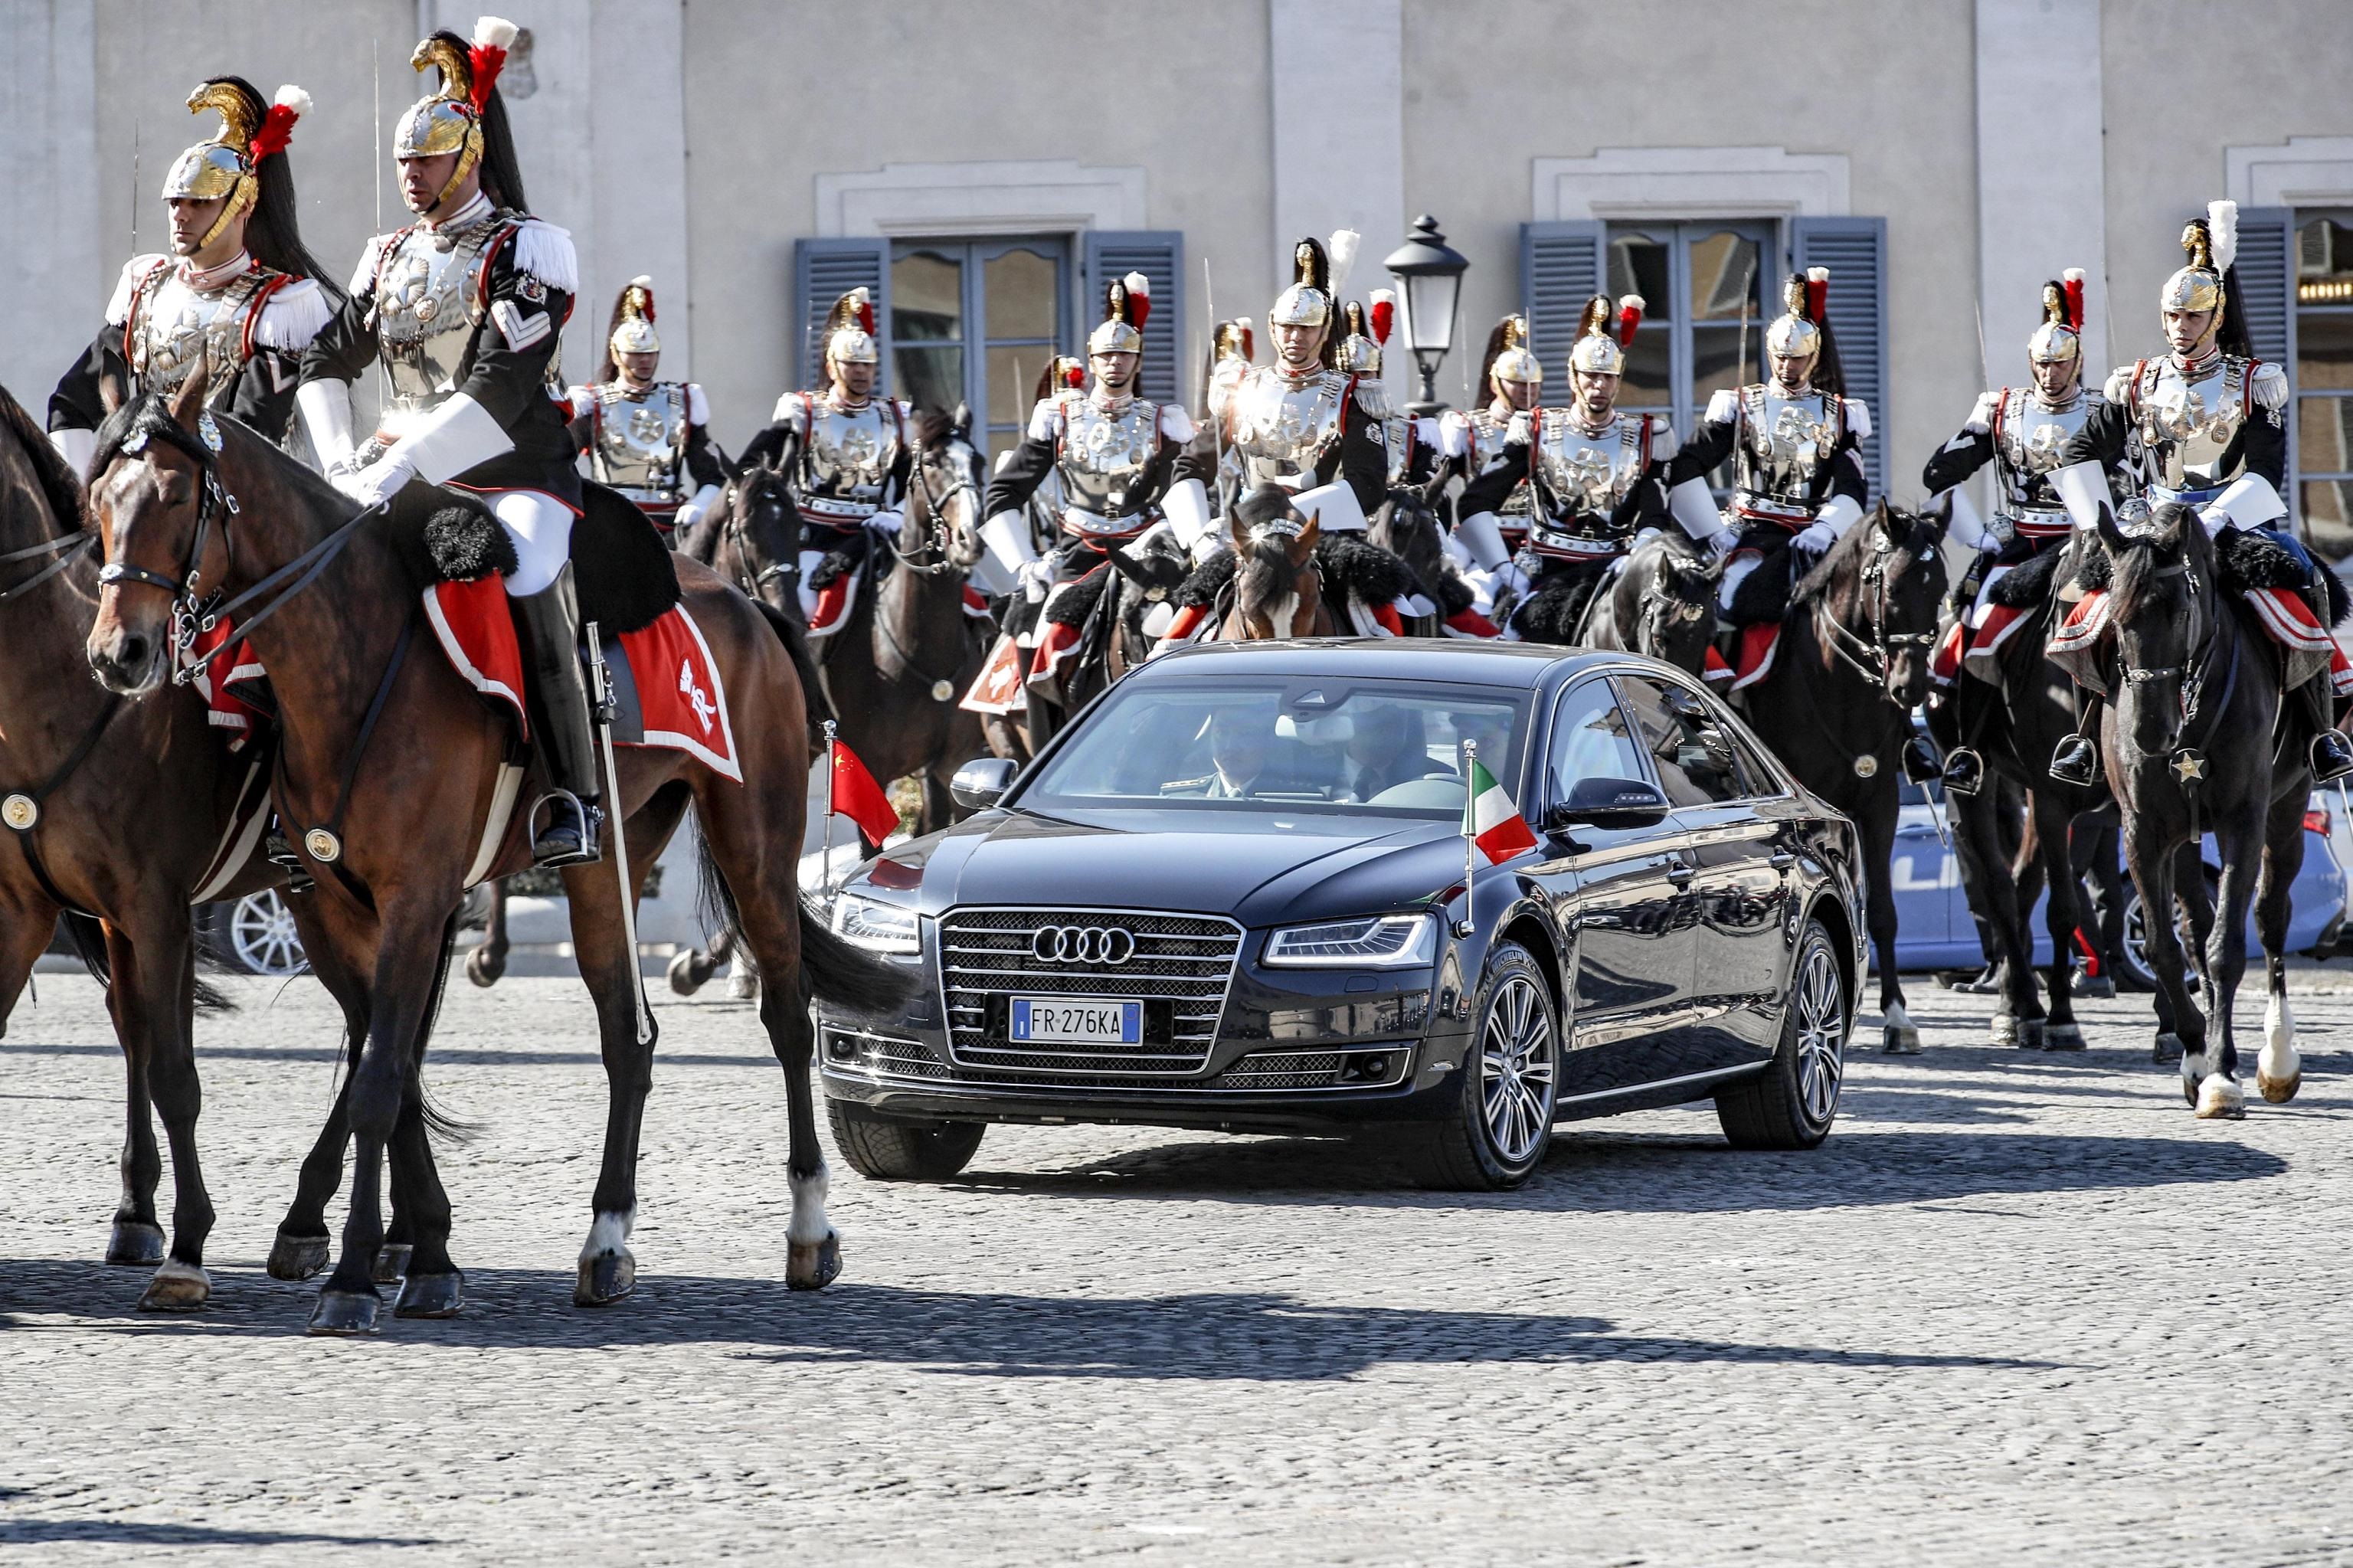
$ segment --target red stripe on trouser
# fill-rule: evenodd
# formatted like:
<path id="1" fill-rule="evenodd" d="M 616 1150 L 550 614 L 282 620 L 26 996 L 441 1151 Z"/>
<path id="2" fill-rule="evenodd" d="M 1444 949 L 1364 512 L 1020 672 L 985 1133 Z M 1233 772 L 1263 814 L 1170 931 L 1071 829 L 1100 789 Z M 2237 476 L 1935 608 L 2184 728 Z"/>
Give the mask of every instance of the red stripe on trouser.
<path id="1" fill-rule="evenodd" d="M 1940 683 L 1950 683 L 1958 673 L 1962 645 L 1963 628 L 1956 623 L 1939 642 L 1932 660 L 1931 668 L 1932 678 Z"/>
<path id="2" fill-rule="evenodd" d="M 1472 609 L 1466 609 L 1446 620 L 1445 624 L 1456 631 L 1481 638 L 1493 638 L 1499 634 L 1499 629 L 1493 622 Z"/>
<path id="3" fill-rule="evenodd" d="M 1745 683 L 1757 677 L 1770 661 L 1781 629 L 1778 623 L 1766 622 L 1749 626 L 1742 630 L 1736 670 L 1736 683 Z"/>
<path id="4" fill-rule="evenodd" d="M 844 612 L 850 590 L 849 576 L 846 573 L 818 591 L 816 611 L 812 623 L 814 630 L 830 626 Z"/>
<path id="5" fill-rule="evenodd" d="M 1207 617 L 1207 607 L 1195 605 L 1179 608 L 1164 640 L 1179 641 L 1190 637 Z"/>
<path id="6" fill-rule="evenodd" d="M 1729 679 L 1736 673 L 1724 659 L 1721 652 L 1712 644 L 1706 651 L 1704 661 L 1703 675 L 1704 679 L 1713 680 Z"/>
<path id="7" fill-rule="evenodd" d="M 1377 622 L 1392 636 L 1401 637 L 1405 634 L 1403 623 L 1394 602 L 1382 602 L 1371 606 L 1371 612 Z"/>

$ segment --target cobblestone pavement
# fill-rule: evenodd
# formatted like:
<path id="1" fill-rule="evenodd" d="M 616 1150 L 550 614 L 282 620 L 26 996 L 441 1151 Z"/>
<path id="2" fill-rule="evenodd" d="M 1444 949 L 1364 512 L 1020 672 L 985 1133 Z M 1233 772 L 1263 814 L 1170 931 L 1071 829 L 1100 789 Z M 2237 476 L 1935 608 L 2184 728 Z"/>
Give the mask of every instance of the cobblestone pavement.
<path id="1" fill-rule="evenodd" d="M 138 1314 L 141 1273 L 99 1266 L 112 1194 L 121 1068 L 90 984 L 47 975 L 0 1047 L 0 1562 L 614 1563 L 765 1560 L 1030 1564 L 1050 1561 L 2269 1563 L 2353 1562 L 2352 1164 L 2353 992 L 2298 975 L 2311 1073 L 2303 1097 L 2232 1124 L 2196 1123 L 2146 1054 L 2148 1012 L 2137 999 L 2085 1007 L 2095 1049 L 2075 1059 L 1981 1049 L 1985 1002 L 1915 987 L 1926 1055 L 1857 1058 L 1838 1132 L 1810 1155 L 1733 1153 L 1704 1110 L 1652 1113 L 1567 1129 L 1529 1190 L 1496 1199 L 1399 1191 L 1372 1156 L 1331 1143 L 1098 1128 L 993 1129 L 968 1177 L 943 1190 L 881 1187 L 835 1166 L 847 1274 L 818 1297 L 784 1290 L 784 1096 L 744 1004 L 670 1003 L 646 1140 L 638 1297 L 602 1314 L 568 1305 L 601 1128 L 604 1089 L 583 994 L 555 979 L 452 992 L 431 1077 L 441 1098 L 483 1131 L 444 1159 L 471 1291 L 459 1321 L 392 1321 L 370 1342 L 304 1339 L 310 1287 L 269 1281 L 259 1263 L 332 1081 L 330 1012 L 315 987 L 240 984 L 241 1014 L 200 1024 L 207 1099 L 202 1134 L 221 1221 L 213 1237 L 214 1307 L 193 1319 Z"/>

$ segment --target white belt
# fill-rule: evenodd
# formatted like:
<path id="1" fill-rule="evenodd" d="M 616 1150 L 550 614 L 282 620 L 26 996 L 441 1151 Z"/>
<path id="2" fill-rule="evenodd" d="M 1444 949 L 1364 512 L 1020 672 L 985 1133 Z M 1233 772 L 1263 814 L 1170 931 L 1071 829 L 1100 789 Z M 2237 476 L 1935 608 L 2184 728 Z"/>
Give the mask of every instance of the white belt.
<path id="1" fill-rule="evenodd" d="M 1140 532 L 1149 525 L 1150 519 L 1142 510 L 1118 518 L 1107 518 L 1079 507 L 1066 505 L 1061 514 L 1062 527 L 1071 532 L 1082 535 L 1123 535 Z"/>
<path id="2" fill-rule="evenodd" d="M 881 508 L 876 503 L 824 497 L 808 497 L 799 501 L 800 509 L 807 514 L 834 521 L 862 521 L 871 516 Z"/>

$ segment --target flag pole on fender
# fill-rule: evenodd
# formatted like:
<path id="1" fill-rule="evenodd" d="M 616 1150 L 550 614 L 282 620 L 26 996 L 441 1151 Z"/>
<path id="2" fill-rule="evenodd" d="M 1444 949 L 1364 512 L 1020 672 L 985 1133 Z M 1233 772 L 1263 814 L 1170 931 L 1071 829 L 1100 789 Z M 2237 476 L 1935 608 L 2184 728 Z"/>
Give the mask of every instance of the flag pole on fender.
<path id="1" fill-rule="evenodd" d="M 834 901 L 835 892 L 830 860 L 830 829 L 834 806 L 834 780 L 837 722 L 829 717 L 823 722 L 825 747 L 824 770 L 825 794 L 821 858 L 821 887 L 823 897 L 828 908 Z"/>
<path id="2" fill-rule="evenodd" d="M 1475 932 L 1472 893 L 1478 856 L 1475 820 L 1477 795 L 1477 741 L 1466 738 L 1461 742 L 1462 756 L 1461 773 L 1465 783 L 1466 798 L 1461 831 L 1465 844 L 1465 871 L 1462 917 L 1455 924 L 1455 936 L 1467 938 Z"/>

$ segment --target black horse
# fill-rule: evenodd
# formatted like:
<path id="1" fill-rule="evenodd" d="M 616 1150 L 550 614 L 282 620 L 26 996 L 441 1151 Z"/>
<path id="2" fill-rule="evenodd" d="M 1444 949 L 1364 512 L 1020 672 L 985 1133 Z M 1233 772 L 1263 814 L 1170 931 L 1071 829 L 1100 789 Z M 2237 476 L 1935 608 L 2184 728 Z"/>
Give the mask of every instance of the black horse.
<path id="1" fill-rule="evenodd" d="M 1588 601 L 1572 641 L 1589 648 L 1633 652 L 1671 663 L 1695 676 L 1701 674 L 1715 628 L 1715 605 L 1721 567 L 1712 556 L 1675 535 L 1661 532 L 1633 546 L 1620 567 Z"/>
<path id="2" fill-rule="evenodd" d="M 1940 519 L 1891 508 L 1883 501 L 1873 514 L 1853 526 L 1791 591 L 1777 650 L 1767 673 L 1741 694 L 1748 721 L 1802 783 L 1853 820 L 1861 832 L 1869 934 L 1876 954 L 1886 1050 L 1907 1053 L 1918 1050 L 1918 1034 L 1906 1012 L 1895 962 L 1896 913 L 1889 879 L 1904 753 L 1911 738 L 1911 712 L 1925 696 L 1929 678 L 1929 656 L 1947 582 Z"/>
<path id="3" fill-rule="evenodd" d="M 2122 807 L 2126 856 L 2147 912 L 2147 948 L 2158 987 L 2158 1060 L 2179 1054 L 2183 1093 L 2200 1118 L 2243 1117 L 2232 1009 L 2245 966 L 2245 924 L 2252 901 L 2266 962 L 2268 1006 L 2256 1080 L 2264 1099 L 2286 1102 L 2300 1087 L 2301 1063 L 2285 992 L 2284 951 L 2292 887 L 2304 854 L 2302 819 L 2310 785 L 2310 764 L 2300 746 L 2281 744 L 2282 673 L 2272 646 L 2227 585 L 2216 545 L 2190 509 L 2161 504 L 2147 529 L 2126 535 L 2104 509 L 2099 533 L 2109 573 L 2108 617 L 2115 639 L 2114 694 L 2102 717 L 2102 747 L 2108 782 Z M 2178 938 L 2168 918 L 2179 892 L 2201 948 L 2202 1014 L 2188 992 Z M 2208 903 L 2196 857 L 2204 832 L 2215 836 L 2221 868 L 2219 912 Z M 2261 544 L 2232 535 L 2232 547 L 2259 551 Z"/>

